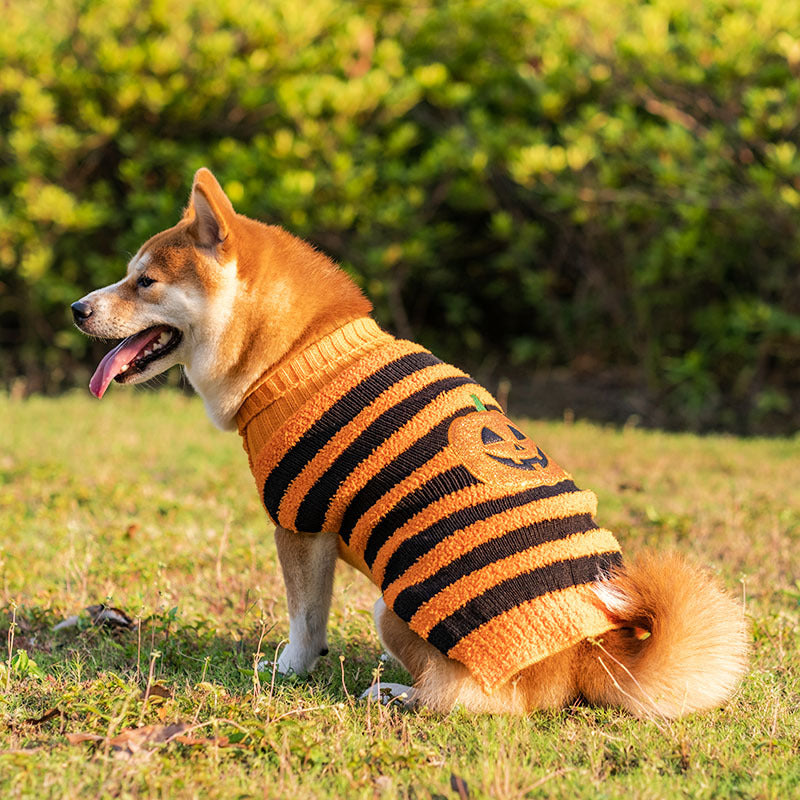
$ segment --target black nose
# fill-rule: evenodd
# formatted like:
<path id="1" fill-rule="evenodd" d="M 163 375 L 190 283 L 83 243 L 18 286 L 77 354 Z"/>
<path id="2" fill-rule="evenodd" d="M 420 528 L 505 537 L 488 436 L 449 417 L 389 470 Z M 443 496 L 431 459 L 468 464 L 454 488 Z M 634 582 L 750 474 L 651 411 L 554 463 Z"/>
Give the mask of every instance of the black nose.
<path id="1" fill-rule="evenodd" d="M 83 301 L 77 301 L 71 305 L 73 316 L 76 323 L 84 321 L 92 314 L 92 309 L 90 305 Z"/>

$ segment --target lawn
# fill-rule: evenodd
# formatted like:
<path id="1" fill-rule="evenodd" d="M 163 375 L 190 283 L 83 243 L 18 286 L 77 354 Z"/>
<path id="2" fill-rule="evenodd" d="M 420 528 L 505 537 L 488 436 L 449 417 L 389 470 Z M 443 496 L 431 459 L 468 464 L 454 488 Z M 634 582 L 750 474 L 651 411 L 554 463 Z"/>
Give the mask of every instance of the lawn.
<path id="1" fill-rule="evenodd" d="M 598 492 L 601 522 L 614 530 L 628 553 L 646 546 L 678 548 L 714 570 L 745 605 L 754 631 L 750 673 L 727 708 L 670 724 L 636 721 L 620 712 L 579 706 L 523 718 L 451 716 L 367 704 L 356 699 L 378 672 L 383 680 L 408 681 L 401 667 L 384 660 L 369 614 L 377 592 L 362 576 L 340 565 L 330 626 L 330 651 L 308 681 L 253 673 L 258 652 L 272 658 L 289 630 L 270 527 L 262 511 L 238 436 L 214 430 L 198 399 L 167 391 L 113 389 L 101 404 L 82 392 L 56 399 L 0 400 L 0 623 L 5 647 L 0 654 L 0 797 L 310 798 L 513 798 L 788 798 L 800 794 L 800 439 L 740 440 L 523 420 L 521 426 L 585 486 Z M 130 625 L 95 624 L 87 607 L 103 603 L 127 614 Z"/>

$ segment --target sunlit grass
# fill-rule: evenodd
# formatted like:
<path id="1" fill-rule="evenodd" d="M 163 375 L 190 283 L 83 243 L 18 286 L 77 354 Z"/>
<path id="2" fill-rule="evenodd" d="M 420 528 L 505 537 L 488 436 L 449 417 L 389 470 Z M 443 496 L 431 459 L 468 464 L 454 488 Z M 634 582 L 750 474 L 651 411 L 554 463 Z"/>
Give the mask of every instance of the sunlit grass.
<path id="1" fill-rule="evenodd" d="M 361 576 L 341 566 L 331 618 L 331 651 L 308 681 L 253 676 L 254 653 L 273 654 L 289 630 L 272 537 L 237 437 L 214 430 L 196 399 L 169 392 L 112 391 L 102 404 L 78 392 L 57 400 L 0 401 L 3 434 L 0 449 L 0 604 L 6 608 L 2 631 L 16 614 L 13 646 L 37 663 L 0 672 L 0 793 L 4 797 L 455 797 L 451 775 L 465 779 L 471 797 L 791 797 L 800 783 L 798 760 L 800 540 L 799 441 L 686 436 L 529 421 L 522 427 L 600 499 L 599 520 L 614 530 L 629 553 L 644 545 L 676 547 L 717 571 L 730 590 L 742 597 L 754 623 L 753 669 L 727 708 L 672 724 L 665 731 L 613 711 L 579 707 L 524 718 L 473 718 L 459 711 L 447 718 L 357 703 L 379 666 L 387 680 L 408 680 L 401 667 L 383 663 L 369 612 L 377 591 Z M 186 722 L 200 744 L 169 743 L 124 759 L 107 744 L 69 744 L 68 734 L 85 733 L 110 738 L 135 726 Z M 123 610 L 140 624 L 130 631 L 93 627 L 85 607 L 104 602 Z M 141 701 L 152 669 L 152 680 L 170 696 Z M 74 614 L 78 624 L 54 633 L 52 626 Z M 53 708 L 51 720 L 35 722 Z"/>

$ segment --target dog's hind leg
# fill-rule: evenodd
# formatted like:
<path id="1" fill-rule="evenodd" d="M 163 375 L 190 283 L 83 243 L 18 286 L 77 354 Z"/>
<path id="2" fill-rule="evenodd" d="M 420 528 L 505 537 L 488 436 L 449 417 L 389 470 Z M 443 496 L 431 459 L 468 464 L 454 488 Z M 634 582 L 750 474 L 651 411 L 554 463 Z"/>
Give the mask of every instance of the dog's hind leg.
<path id="1" fill-rule="evenodd" d="M 334 570 L 337 558 L 337 540 L 335 535 L 326 533 L 316 534 L 303 534 L 276 527 L 275 536 L 277 550 L 286 588 L 290 627 L 288 644 L 279 655 L 277 666 L 279 672 L 285 674 L 305 674 L 313 668 L 319 656 L 327 653 L 327 624 L 332 594 Z M 259 666 L 263 669 L 271 667 L 271 662 L 262 662 Z"/>
<path id="2" fill-rule="evenodd" d="M 484 691 L 464 665 L 447 657 L 409 628 L 408 624 L 386 606 L 381 597 L 375 604 L 374 613 L 377 629 L 386 649 L 409 671 L 414 679 L 414 688 L 393 687 L 393 692 L 405 689 L 413 703 L 446 713 L 458 706 L 475 713 L 509 713 L 522 714 L 534 709 L 557 708 L 572 700 L 577 695 L 573 673 L 574 649 L 569 649 L 530 666 L 490 694 Z"/>
<path id="3" fill-rule="evenodd" d="M 407 623 L 386 606 L 381 597 L 373 607 L 377 630 L 385 647 L 411 674 L 414 680 L 413 688 L 391 685 L 393 694 L 405 689 L 412 703 L 426 706 L 433 710 L 447 713 L 458 705 L 475 712 L 513 712 L 520 713 L 526 710 L 524 696 L 512 685 L 507 685 L 491 695 L 485 693 L 463 664 L 450 659 L 410 629 Z"/>

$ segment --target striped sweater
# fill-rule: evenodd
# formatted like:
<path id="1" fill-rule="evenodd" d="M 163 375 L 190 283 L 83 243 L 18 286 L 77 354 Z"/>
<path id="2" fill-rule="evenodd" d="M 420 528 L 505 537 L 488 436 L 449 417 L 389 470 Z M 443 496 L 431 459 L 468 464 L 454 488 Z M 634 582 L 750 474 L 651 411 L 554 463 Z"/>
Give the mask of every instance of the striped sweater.
<path id="1" fill-rule="evenodd" d="M 272 521 L 292 531 L 336 533 L 365 562 L 386 603 L 422 637 L 450 657 L 464 663 L 487 692 L 502 684 L 522 669 L 589 636 L 598 636 L 615 626 L 589 586 L 622 560 L 613 534 L 595 525 L 596 497 L 590 492 L 580 491 L 566 473 L 505 418 L 493 397 L 463 372 L 438 360 L 421 346 L 386 335 L 369 317 L 352 322 L 304 350 L 265 378 L 243 404 L 236 419 L 263 504 Z"/>

